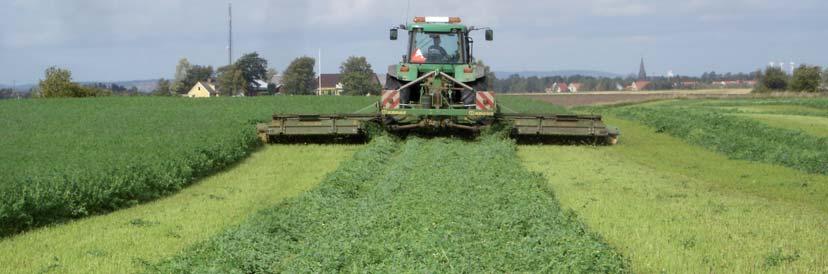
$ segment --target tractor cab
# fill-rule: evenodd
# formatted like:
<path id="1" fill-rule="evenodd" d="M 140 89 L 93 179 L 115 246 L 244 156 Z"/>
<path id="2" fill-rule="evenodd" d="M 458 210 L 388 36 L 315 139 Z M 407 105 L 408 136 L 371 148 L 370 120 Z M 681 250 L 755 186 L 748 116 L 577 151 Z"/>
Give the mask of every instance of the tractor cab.
<path id="1" fill-rule="evenodd" d="M 488 90 L 485 67 L 476 65 L 473 54 L 473 40 L 470 34 L 477 30 L 486 30 L 486 40 L 492 40 L 493 34 L 489 28 L 479 28 L 462 25 L 460 17 L 415 17 L 412 23 L 393 27 L 390 31 L 390 40 L 397 40 L 400 30 L 407 31 L 408 41 L 403 59 L 400 63 L 389 66 L 385 89 L 398 91 L 400 100 L 399 108 L 421 108 L 470 109 L 476 108 L 475 103 L 476 92 L 484 92 Z"/>

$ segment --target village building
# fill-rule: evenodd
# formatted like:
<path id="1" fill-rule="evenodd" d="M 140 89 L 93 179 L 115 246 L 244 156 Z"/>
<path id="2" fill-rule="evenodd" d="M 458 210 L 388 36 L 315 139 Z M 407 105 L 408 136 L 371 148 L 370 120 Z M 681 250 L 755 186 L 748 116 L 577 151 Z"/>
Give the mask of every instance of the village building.
<path id="1" fill-rule="evenodd" d="M 316 95 L 322 96 L 323 95 L 331 95 L 338 96 L 342 95 L 343 89 L 344 89 L 341 80 L 341 74 L 321 74 L 321 81 L 318 76 L 315 80 L 316 90 Z M 378 75 L 375 73 L 371 79 L 372 83 L 381 84 L 381 82 Z M 368 94 L 371 95 L 379 95 L 377 94 Z M 321 82 L 321 86 L 319 86 Z"/>
<path id="2" fill-rule="evenodd" d="M 322 74 L 315 79 L 316 87 L 316 95 L 320 96 L 325 95 L 333 95 L 337 96 L 341 95 L 343 90 L 343 86 L 341 82 L 341 74 Z"/>
<path id="3" fill-rule="evenodd" d="M 256 96 L 269 95 L 268 90 L 268 82 L 261 80 L 257 79 L 250 83 L 249 82 L 249 87 L 247 92 L 247 96 Z"/>
<path id="4" fill-rule="evenodd" d="M 569 85 L 565 83 L 559 83 L 555 82 L 552 86 L 552 91 L 556 92 L 555 93 L 567 92 L 571 91 L 569 89 Z"/>
<path id="5" fill-rule="evenodd" d="M 625 89 L 632 91 L 642 91 L 647 89 L 650 83 L 649 81 L 644 81 L 640 80 L 634 82 L 629 86 Z"/>
<path id="6" fill-rule="evenodd" d="M 268 83 L 274 86 L 274 93 L 277 94 L 281 92 L 282 82 L 282 76 L 280 75 L 274 75 L 269 79 Z"/>
<path id="7" fill-rule="evenodd" d="M 568 85 L 568 91 L 572 93 L 574 93 L 579 92 L 579 91 L 583 85 L 584 84 L 574 82 Z"/>
<path id="8" fill-rule="evenodd" d="M 199 81 L 193 86 L 185 96 L 192 98 L 201 98 L 218 97 L 219 94 L 215 86 L 210 82 L 205 82 Z"/>

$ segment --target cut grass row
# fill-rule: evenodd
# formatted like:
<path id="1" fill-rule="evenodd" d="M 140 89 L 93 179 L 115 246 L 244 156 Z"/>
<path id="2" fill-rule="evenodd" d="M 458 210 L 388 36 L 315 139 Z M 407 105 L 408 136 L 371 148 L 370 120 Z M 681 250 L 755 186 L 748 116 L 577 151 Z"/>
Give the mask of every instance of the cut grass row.
<path id="1" fill-rule="evenodd" d="M 380 136 L 333 173 L 316 189 L 258 214 L 246 222 L 158 266 L 155 272 L 224 272 L 268 273 L 273 272 L 488 272 L 492 271 L 583 272 L 627 272 L 625 259 L 579 222 L 574 214 L 561 210 L 541 175 L 528 172 L 520 166 L 511 141 L 490 137 L 475 143 L 443 139 L 427 140 L 412 138 L 402 144 Z"/>
<path id="2" fill-rule="evenodd" d="M 574 209 L 585 222 L 631 259 L 633 272 L 645 273 L 700 273 L 713 272 L 736 273 L 828 273 L 828 239 L 824 232 L 828 224 L 828 176 L 810 174 L 776 165 L 731 159 L 698 146 L 690 145 L 678 138 L 659 133 L 654 129 L 633 122 L 611 118 L 607 121 L 621 127 L 625 132 L 620 144 L 612 147 L 554 146 L 520 146 L 518 155 L 530 170 L 541 172 L 547 177 L 564 207 Z"/>
<path id="3" fill-rule="evenodd" d="M 272 112 L 328 113 L 353 111 L 371 103 L 375 98 L 355 97 L 288 97 L 222 98 L 203 100 L 176 98 L 131 98 L 49 99 L 0 102 L 0 151 L 0 237 L 23 230 L 59 221 L 107 212 L 157 198 L 179 190 L 194 180 L 222 169 L 246 157 L 258 144 L 254 130 L 256 120 L 267 120 Z"/>
<path id="4" fill-rule="evenodd" d="M 828 174 L 828 138 L 814 136 L 799 130 L 792 130 L 773 127 L 758 121 L 711 110 L 682 107 L 657 106 L 653 107 L 633 107 L 610 108 L 609 112 L 624 118 L 638 121 L 654 128 L 659 132 L 664 132 L 683 139 L 692 144 L 699 145 L 724 154 L 736 159 L 741 159 L 781 165 L 811 173 Z"/>
<path id="5" fill-rule="evenodd" d="M 174 255 L 190 245 L 205 240 L 230 226 L 236 225 L 258 210 L 275 205 L 287 197 L 292 197 L 316 185 L 343 160 L 348 159 L 358 147 L 354 146 L 281 145 L 264 147 L 231 169 L 206 178 L 175 194 L 158 200 L 108 214 L 41 228 L 8 238 L 0 241 L 0 273 L 36 273 L 40 272 L 61 273 L 130 273 L 142 271 L 145 264 L 157 263 L 163 258 Z"/>

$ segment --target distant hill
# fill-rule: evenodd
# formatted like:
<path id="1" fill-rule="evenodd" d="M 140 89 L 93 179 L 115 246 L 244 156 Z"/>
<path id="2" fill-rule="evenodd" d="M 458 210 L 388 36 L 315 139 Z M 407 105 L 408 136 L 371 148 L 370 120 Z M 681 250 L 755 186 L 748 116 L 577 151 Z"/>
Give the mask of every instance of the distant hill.
<path id="1" fill-rule="evenodd" d="M 78 82 L 83 85 L 88 84 L 102 83 L 105 84 L 116 84 L 120 86 L 126 87 L 128 89 L 135 87 L 141 92 L 148 93 L 153 91 L 157 86 L 157 79 L 150 80 L 136 80 L 122 81 L 108 82 L 90 81 Z M 16 91 L 27 92 L 38 84 L 19 84 L 15 86 Z M 0 84 L 0 89 L 7 88 L 12 88 L 12 86 L 4 84 Z"/>
<path id="2" fill-rule="evenodd" d="M 513 74 L 517 74 L 522 77 L 530 77 L 534 76 L 539 77 L 552 77 L 557 76 L 566 77 L 578 75 L 584 76 L 599 77 L 609 77 L 607 78 L 623 77 L 623 75 L 608 72 L 587 70 L 560 70 L 556 71 L 522 71 L 518 72 L 498 71 L 494 72 L 497 78 L 502 79 L 507 78 Z"/>
<path id="3" fill-rule="evenodd" d="M 91 84 L 95 83 L 114 84 L 125 87 L 125 88 L 129 89 L 133 87 L 137 88 L 141 92 L 147 93 L 151 92 L 156 89 L 157 85 L 157 79 L 152 79 L 148 80 L 131 80 L 125 81 L 103 82 L 81 82 L 81 84 Z"/>
<path id="4" fill-rule="evenodd" d="M 15 91 L 28 92 L 31 88 L 35 86 L 35 84 L 16 84 L 18 85 L 14 86 Z M 12 86 L 10 85 L 0 84 L 0 89 L 12 88 Z"/>

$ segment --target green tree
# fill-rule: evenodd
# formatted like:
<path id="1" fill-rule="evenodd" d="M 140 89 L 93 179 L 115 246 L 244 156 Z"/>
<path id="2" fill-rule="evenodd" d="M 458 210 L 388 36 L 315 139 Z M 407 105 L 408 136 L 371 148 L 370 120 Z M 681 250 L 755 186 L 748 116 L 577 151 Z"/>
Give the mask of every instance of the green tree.
<path id="1" fill-rule="evenodd" d="M 490 66 L 486 65 L 482 59 L 477 59 L 475 62 L 476 67 L 483 67 L 487 83 L 486 87 L 487 86 L 489 90 L 493 90 L 495 86 L 497 79 L 495 75 L 491 70 Z"/>
<path id="2" fill-rule="evenodd" d="M 40 96 L 45 97 L 84 97 L 107 96 L 112 95 L 112 91 L 95 86 L 82 86 L 71 81 L 71 70 L 54 67 L 50 67 L 45 72 L 45 79 L 40 81 L 38 87 Z"/>
<path id="3" fill-rule="evenodd" d="M 266 80 L 267 72 L 267 61 L 259 56 L 256 52 L 245 54 L 241 57 L 235 62 L 235 67 L 241 70 L 243 76 L 247 84 L 247 88 L 249 92 L 254 92 L 255 80 Z"/>
<path id="4" fill-rule="evenodd" d="M 377 95 L 380 93 L 381 87 L 376 79 L 376 75 L 365 57 L 350 56 L 340 66 L 341 82 L 343 86 L 343 93 L 346 95 L 363 95 L 370 94 Z"/>
<path id="5" fill-rule="evenodd" d="M 243 72 L 234 65 L 230 65 L 219 68 L 217 72 L 217 81 L 219 92 L 224 96 L 234 96 L 240 93 L 246 89 L 247 83 L 243 76 Z"/>
<path id="6" fill-rule="evenodd" d="M 791 89 L 795 91 L 806 92 L 816 92 L 818 91 L 821 79 L 821 68 L 817 66 L 809 66 L 804 64 L 795 69 L 791 81 Z"/>
<path id="7" fill-rule="evenodd" d="M 153 93 L 153 95 L 160 96 L 172 96 L 171 89 L 171 85 L 170 81 L 163 78 L 162 78 L 158 80 L 156 89 Z"/>
<path id="8" fill-rule="evenodd" d="M 70 97 L 79 87 L 71 81 L 71 71 L 55 67 L 51 67 L 45 70 L 45 79 L 40 81 L 39 82 L 40 93 L 42 97 Z"/>
<path id="9" fill-rule="evenodd" d="M 191 63 L 185 58 L 181 58 L 176 66 L 175 77 L 171 85 L 171 89 L 174 93 L 179 94 L 186 93 L 191 86 L 187 86 L 185 82 L 187 79 L 187 73 L 192 67 Z"/>
<path id="10" fill-rule="evenodd" d="M 310 95 L 314 94 L 314 78 L 316 74 L 314 70 L 315 58 L 304 56 L 294 59 L 284 72 L 282 89 L 289 94 L 306 95 Z"/>
<path id="11" fill-rule="evenodd" d="M 822 74 L 822 79 L 821 90 L 824 91 L 828 90 L 828 67 L 826 67 Z"/>
<path id="12" fill-rule="evenodd" d="M 214 74 L 213 66 L 208 66 L 192 65 L 185 75 L 187 75 L 184 81 L 185 87 L 186 88 L 185 92 L 194 86 L 197 82 L 202 81 L 206 81 L 213 78 Z"/>
<path id="13" fill-rule="evenodd" d="M 788 77 L 782 69 L 777 67 L 767 67 L 764 73 L 761 77 L 760 82 L 757 86 L 755 90 L 760 92 L 765 91 L 784 91 L 788 86 Z"/>

